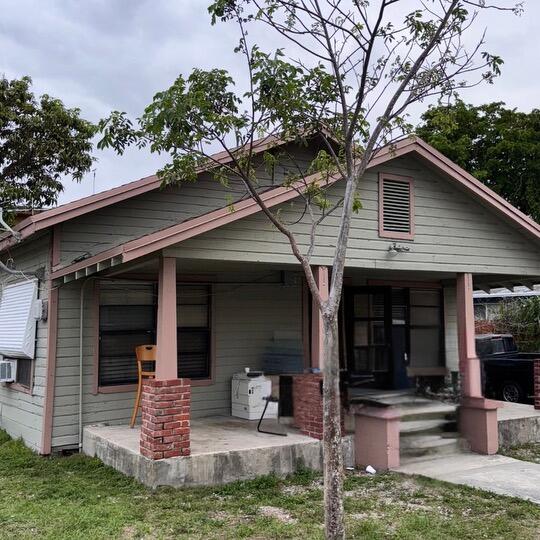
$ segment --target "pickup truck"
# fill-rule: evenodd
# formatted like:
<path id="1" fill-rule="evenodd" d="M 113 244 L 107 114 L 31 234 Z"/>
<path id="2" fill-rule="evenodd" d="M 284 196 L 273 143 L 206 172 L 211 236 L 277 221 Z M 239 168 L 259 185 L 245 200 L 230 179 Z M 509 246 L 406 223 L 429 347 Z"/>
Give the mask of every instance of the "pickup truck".
<path id="1" fill-rule="evenodd" d="M 511 402 L 524 403 L 531 403 L 534 398 L 534 360 L 540 359 L 540 353 L 523 353 L 519 351 L 512 335 L 508 334 L 487 334 L 476 336 L 476 352 L 481 361 L 484 392 L 485 397 Z"/>

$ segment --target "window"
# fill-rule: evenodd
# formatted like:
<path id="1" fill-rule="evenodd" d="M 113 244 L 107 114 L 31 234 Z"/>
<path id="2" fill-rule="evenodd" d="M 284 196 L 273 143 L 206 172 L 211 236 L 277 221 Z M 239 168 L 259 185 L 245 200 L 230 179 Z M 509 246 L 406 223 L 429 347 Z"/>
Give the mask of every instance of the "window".
<path id="1" fill-rule="evenodd" d="M 98 385 L 102 387 L 133 384 L 137 383 L 137 369 L 135 359 L 135 346 L 156 343 L 157 309 L 157 285 L 109 284 L 102 284 L 100 291 Z M 211 377 L 210 318 L 210 287 L 205 285 L 179 285 L 177 289 L 177 304 L 178 376 L 194 379 L 207 379 Z"/>
<path id="2" fill-rule="evenodd" d="M 101 305 L 100 310 L 99 374 L 99 386 L 105 386 L 137 383 L 138 378 L 135 357 L 135 346 L 155 343 L 155 305 Z"/>
<path id="3" fill-rule="evenodd" d="M 193 285 L 181 285 L 177 291 L 177 314 L 178 336 L 178 376 L 194 379 L 208 379 L 211 375 L 210 332 L 210 291 L 208 286 Z"/>
<path id="4" fill-rule="evenodd" d="M 442 295 L 442 289 L 410 289 L 410 329 L 411 367 L 436 367 L 444 365 L 443 329 Z"/>
<path id="5" fill-rule="evenodd" d="M 381 237 L 407 240 L 412 240 L 414 236 L 414 203 L 413 182 L 411 178 L 394 176 L 394 175 L 381 174 L 379 180 L 379 234 Z"/>
<path id="6" fill-rule="evenodd" d="M 32 385 L 32 360 L 28 359 L 17 359 L 17 364 L 16 383 L 25 388 L 30 389 Z"/>

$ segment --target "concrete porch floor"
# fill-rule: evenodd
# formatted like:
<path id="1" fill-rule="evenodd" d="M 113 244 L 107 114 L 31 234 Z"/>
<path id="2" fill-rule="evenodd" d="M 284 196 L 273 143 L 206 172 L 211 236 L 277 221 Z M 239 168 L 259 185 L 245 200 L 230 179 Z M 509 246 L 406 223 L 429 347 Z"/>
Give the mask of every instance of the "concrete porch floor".
<path id="1" fill-rule="evenodd" d="M 316 439 L 301 434 L 297 429 L 271 421 L 263 421 L 262 429 L 286 433 L 287 437 L 262 433 L 256 431 L 257 421 L 249 421 L 229 416 L 217 416 L 192 420 L 190 438 L 192 456 L 234 451 L 250 450 L 259 448 L 285 446 L 293 444 L 312 442 Z M 92 433 L 132 452 L 139 454 L 140 426 L 135 426 L 132 430 L 129 426 L 121 425 L 108 426 L 100 425 L 86 427 L 85 431 Z"/>
<path id="2" fill-rule="evenodd" d="M 139 449 L 140 427 L 93 425 L 85 426 L 83 434 L 83 453 L 100 458 L 103 462 L 151 487 L 162 485 L 179 486 L 213 485 L 254 478 L 266 474 L 287 475 L 301 468 L 322 470 L 322 442 L 302 434 L 297 429 L 269 420 L 263 422 L 263 429 L 286 432 L 287 437 L 256 432 L 257 421 L 249 421 L 228 416 L 219 416 L 191 420 L 191 456 L 152 461 L 141 455 Z M 346 436 L 343 442 L 346 466 L 354 466 L 353 436 Z"/>

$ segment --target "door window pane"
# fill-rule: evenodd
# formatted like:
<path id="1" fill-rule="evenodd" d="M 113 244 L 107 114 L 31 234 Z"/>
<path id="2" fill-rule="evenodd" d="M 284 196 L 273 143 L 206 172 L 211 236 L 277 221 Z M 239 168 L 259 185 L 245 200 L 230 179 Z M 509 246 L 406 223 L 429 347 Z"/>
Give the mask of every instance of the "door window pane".
<path id="1" fill-rule="evenodd" d="M 384 310 L 385 298 L 384 293 L 361 294 L 357 293 L 354 296 L 354 318 L 384 318 Z"/>
<path id="2" fill-rule="evenodd" d="M 360 318 L 367 318 L 369 315 L 369 295 L 365 294 L 354 294 L 354 316 Z"/>
<path id="3" fill-rule="evenodd" d="M 360 372 L 385 372 L 389 370 L 388 361 L 388 356 L 384 347 L 372 347 L 370 348 L 354 348 L 354 361 L 353 372 L 359 373 Z"/>
<path id="4" fill-rule="evenodd" d="M 371 344 L 376 345 L 386 345 L 386 338 L 384 321 L 373 321 L 370 323 L 371 327 Z"/>
<path id="5" fill-rule="evenodd" d="M 368 331 L 369 327 L 367 321 L 356 321 L 354 324 L 354 346 L 365 346 L 369 345 L 369 335 Z"/>

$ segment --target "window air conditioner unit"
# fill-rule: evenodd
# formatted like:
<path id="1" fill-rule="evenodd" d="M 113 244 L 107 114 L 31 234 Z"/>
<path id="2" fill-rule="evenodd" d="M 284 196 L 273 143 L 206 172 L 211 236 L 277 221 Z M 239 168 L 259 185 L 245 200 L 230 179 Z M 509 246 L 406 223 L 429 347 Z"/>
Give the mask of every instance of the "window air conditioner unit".
<path id="1" fill-rule="evenodd" d="M 15 382 L 16 378 L 17 362 L 16 360 L 0 360 L 0 382 L 7 383 L 11 382 Z"/>

